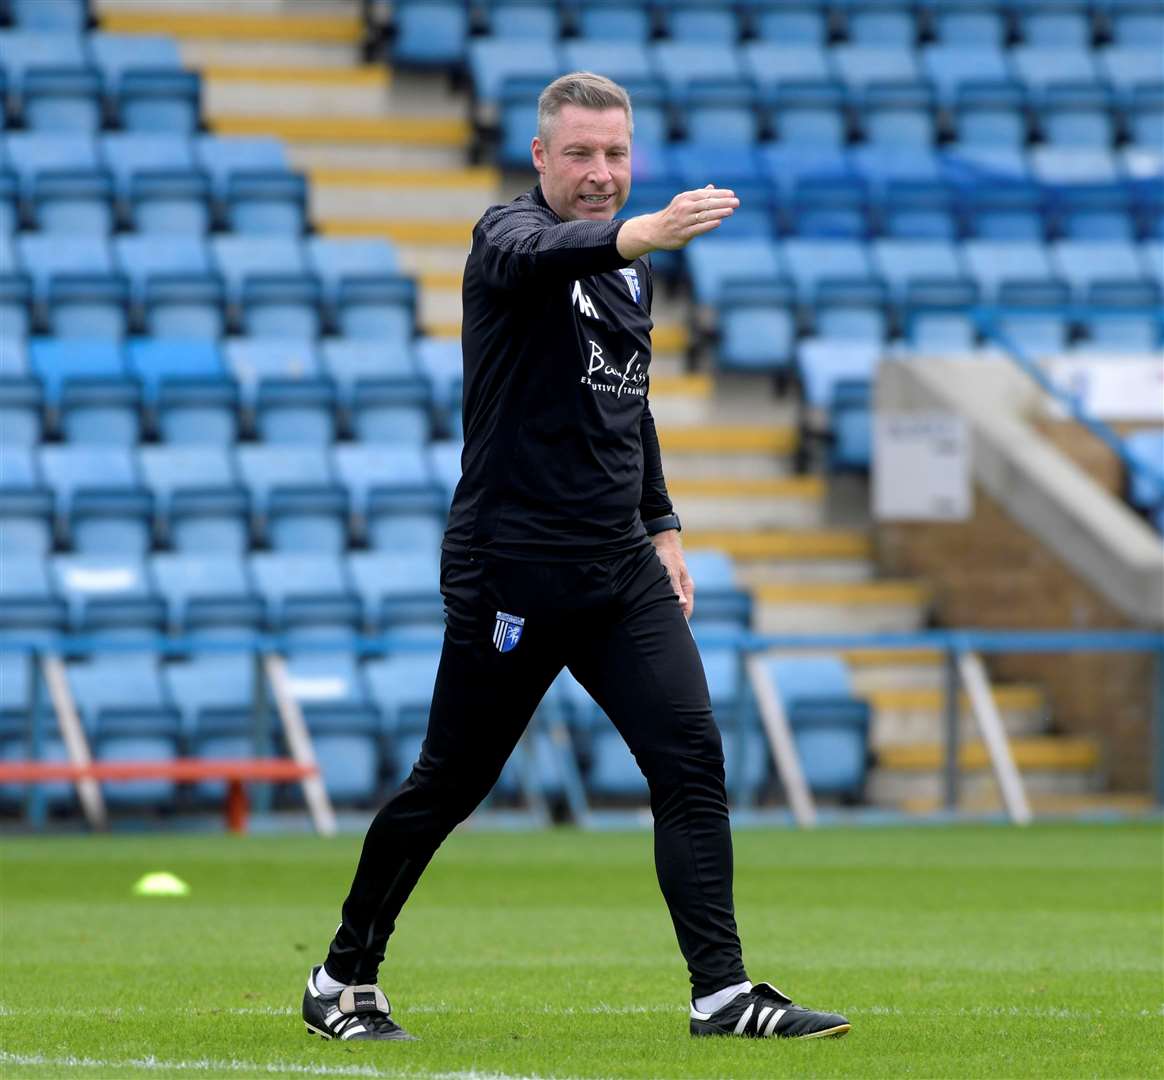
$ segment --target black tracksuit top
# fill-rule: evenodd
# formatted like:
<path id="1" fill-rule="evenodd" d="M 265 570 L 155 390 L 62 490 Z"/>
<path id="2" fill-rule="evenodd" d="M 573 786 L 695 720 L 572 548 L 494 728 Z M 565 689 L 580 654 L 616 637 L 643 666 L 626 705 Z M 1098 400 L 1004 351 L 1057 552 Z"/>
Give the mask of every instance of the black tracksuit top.
<path id="1" fill-rule="evenodd" d="M 444 543 L 446 550 L 569 561 L 601 558 L 627 551 L 644 542 L 644 522 L 673 512 L 663 477 L 658 442 L 648 402 L 652 284 L 648 259 L 626 261 L 617 251 L 616 238 L 623 221 L 563 221 L 549 208 L 538 185 L 506 205 L 490 207 L 476 225 L 463 279 L 464 447 L 461 478 L 455 493 Z"/>

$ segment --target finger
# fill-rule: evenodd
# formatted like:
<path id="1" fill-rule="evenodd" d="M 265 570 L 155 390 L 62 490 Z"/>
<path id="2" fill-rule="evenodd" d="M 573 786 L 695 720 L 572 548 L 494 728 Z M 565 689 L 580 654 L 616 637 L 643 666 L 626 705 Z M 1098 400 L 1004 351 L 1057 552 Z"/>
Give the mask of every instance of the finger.
<path id="1" fill-rule="evenodd" d="M 731 217 L 734 212 L 733 208 L 725 208 L 716 210 L 698 213 L 692 220 L 688 228 L 697 228 L 709 224 L 714 224 L 727 217 Z"/>

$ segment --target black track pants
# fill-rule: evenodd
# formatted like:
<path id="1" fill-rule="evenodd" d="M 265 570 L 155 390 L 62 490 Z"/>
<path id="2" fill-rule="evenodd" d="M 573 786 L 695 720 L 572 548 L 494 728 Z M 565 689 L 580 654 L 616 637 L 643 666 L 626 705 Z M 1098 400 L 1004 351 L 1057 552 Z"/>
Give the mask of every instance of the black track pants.
<path id="1" fill-rule="evenodd" d="M 722 751 L 700 658 L 667 576 L 650 542 L 633 552 L 600 562 L 544 563 L 444 555 L 442 569 L 447 625 L 426 736 L 413 771 L 372 821 L 326 964 L 332 977 L 357 984 L 374 982 L 398 913 L 440 843 L 490 792 L 544 693 L 565 665 L 610 717 L 631 750 L 648 783 L 654 820 L 656 872 L 697 997 L 746 979 L 733 911 L 732 857 Z M 517 645 L 501 652 L 494 641 L 498 611 L 525 619 Z"/>

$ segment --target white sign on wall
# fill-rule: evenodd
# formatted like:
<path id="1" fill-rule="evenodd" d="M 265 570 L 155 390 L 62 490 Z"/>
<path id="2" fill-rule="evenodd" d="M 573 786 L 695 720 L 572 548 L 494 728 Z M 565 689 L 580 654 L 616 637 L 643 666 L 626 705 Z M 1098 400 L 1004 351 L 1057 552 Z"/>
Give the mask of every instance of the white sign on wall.
<path id="1" fill-rule="evenodd" d="M 1044 369 L 1059 388 L 1076 398 L 1083 413 L 1090 418 L 1103 420 L 1164 423 L 1164 357 L 1127 357 L 1093 356 L 1056 358 L 1045 362 Z M 1049 409 L 1053 415 L 1063 415 L 1064 409 L 1054 402 Z"/>
<path id="2" fill-rule="evenodd" d="M 969 430 L 963 418 L 955 414 L 935 413 L 877 413 L 874 419 L 873 459 L 873 512 L 876 519 L 890 521 L 961 521 L 970 517 L 973 509 Z"/>

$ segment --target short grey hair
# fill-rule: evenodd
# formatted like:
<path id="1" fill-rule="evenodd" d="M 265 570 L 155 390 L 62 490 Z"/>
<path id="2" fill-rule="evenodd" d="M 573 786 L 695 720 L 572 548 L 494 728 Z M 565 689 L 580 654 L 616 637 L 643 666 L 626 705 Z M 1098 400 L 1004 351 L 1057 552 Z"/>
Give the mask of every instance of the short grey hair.
<path id="1" fill-rule="evenodd" d="M 537 135 L 543 144 L 548 144 L 550 132 L 563 105 L 571 105 L 598 110 L 621 108 L 626 112 L 629 133 L 633 136 L 633 117 L 629 94 L 623 87 L 604 76 L 585 71 L 579 71 L 564 75 L 551 82 L 541 93 L 538 100 L 538 112 Z"/>

